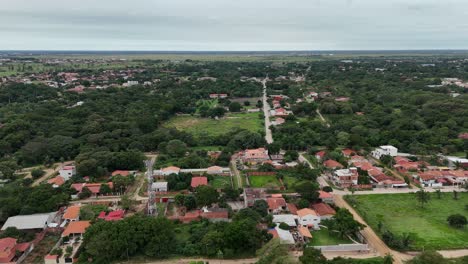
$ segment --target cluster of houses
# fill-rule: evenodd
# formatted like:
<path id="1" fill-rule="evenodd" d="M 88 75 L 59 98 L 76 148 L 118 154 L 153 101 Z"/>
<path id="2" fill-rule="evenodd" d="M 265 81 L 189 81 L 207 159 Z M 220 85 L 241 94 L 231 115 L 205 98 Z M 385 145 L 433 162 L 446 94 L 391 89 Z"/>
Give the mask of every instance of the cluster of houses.
<path id="1" fill-rule="evenodd" d="M 344 149 L 342 152 L 343 156 L 347 158 L 349 167 L 345 168 L 342 164 L 334 160 L 329 159 L 325 160 L 326 152 L 322 151 L 318 152 L 315 156 L 318 161 L 322 161 L 325 168 L 332 171 L 329 176 L 329 177 L 336 186 L 343 188 L 369 189 L 372 188 L 403 188 L 409 186 L 406 182 L 391 175 L 387 175 L 381 167 L 376 166 L 370 161 L 364 157 L 359 155 L 354 151 L 350 149 Z M 392 146 L 382 146 L 371 152 L 373 157 L 380 157 L 383 155 L 397 156 L 397 149 Z M 369 178 L 372 184 L 370 185 L 365 185 L 359 184 L 359 175 L 360 173 Z"/>
<path id="2" fill-rule="evenodd" d="M 306 208 L 298 209 L 296 205 L 292 203 L 287 203 L 282 194 L 273 194 L 266 196 L 262 195 L 262 192 L 258 192 L 254 189 L 249 189 L 245 191 L 250 195 L 247 195 L 247 199 L 251 199 L 257 200 L 261 199 L 266 200 L 268 207 L 268 212 L 272 214 L 275 227 L 268 230 L 274 237 L 278 237 L 282 243 L 291 245 L 298 244 L 304 244 L 313 238 L 313 231 L 322 229 L 320 224 L 322 220 L 333 218 L 332 217 L 337 213 L 330 204 L 333 204 L 333 198 L 332 194 L 322 191 L 320 191 L 319 197 L 320 201 Z M 255 201 L 248 200 L 247 204 L 253 204 Z"/>
<path id="3" fill-rule="evenodd" d="M 272 121 L 272 125 L 276 125 L 275 126 L 283 124 L 286 120 L 284 118 L 288 116 L 293 114 L 292 111 L 286 109 L 289 108 L 289 104 L 284 107 L 282 107 L 281 101 L 288 99 L 290 97 L 288 97 L 284 95 L 271 95 L 270 97 L 272 100 L 272 110 L 271 108 L 269 114 L 271 117 L 275 117 L 275 120 Z"/>
<path id="4" fill-rule="evenodd" d="M 24 259 L 32 250 L 44 237 L 48 233 L 60 233 L 60 238 L 48 255 L 44 257 L 45 264 L 52 264 L 73 263 L 76 259 L 77 252 L 82 242 L 83 235 L 88 227 L 91 225 L 91 221 L 84 221 L 80 220 L 80 213 L 81 205 L 72 205 L 67 208 L 62 208 L 56 212 L 44 213 L 28 215 L 20 215 L 9 217 L 0 230 L 4 231 L 9 228 L 15 228 L 20 231 L 30 233 L 35 235 L 35 239 L 27 243 L 18 243 L 17 239 L 8 237 L 0 240 L 0 263 L 18 263 L 24 261 Z M 109 212 L 101 212 L 97 219 L 104 221 L 117 221 L 123 219 L 125 214 L 125 210 L 118 210 Z M 61 249 L 62 255 L 57 254 L 57 249 Z M 71 252 L 66 249 L 71 247 Z"/>

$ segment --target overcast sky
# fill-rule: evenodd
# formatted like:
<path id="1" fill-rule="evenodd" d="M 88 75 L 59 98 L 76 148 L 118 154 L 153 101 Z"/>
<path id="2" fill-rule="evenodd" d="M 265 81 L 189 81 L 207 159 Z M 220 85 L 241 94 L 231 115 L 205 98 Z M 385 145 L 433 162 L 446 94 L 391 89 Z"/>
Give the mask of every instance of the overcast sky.
<path id="1" fill-rule="evenodd" d="M 0 50 L 206 50 L 353 50 L 376 49 L 468 49 L 468 0 L 276 0 L 0 0 Z"/>

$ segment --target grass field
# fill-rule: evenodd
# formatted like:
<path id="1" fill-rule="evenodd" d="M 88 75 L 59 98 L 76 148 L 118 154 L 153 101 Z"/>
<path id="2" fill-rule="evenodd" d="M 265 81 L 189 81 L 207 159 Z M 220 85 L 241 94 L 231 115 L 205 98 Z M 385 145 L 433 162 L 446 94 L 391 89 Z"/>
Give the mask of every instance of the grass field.
<path id="1" fill-rule="evenodd" d="M 279 182 L 275 176 L 250 176 L 249 179 L 251 187 L 256 188 L 271 188 L 280 187 L 280 183 Z"/>
<path id="2" fill-rule="evenodd" d="M 346 244 L 350 244 L 354 243 L 349 239 L 341 238 L 337 235 L 336 236 L 332 234 L 329 233 L 328 229 L 323 228 L 320 230 L 311 232 L 312 236 L 313 237 L 309 243 L 310 246 L 322 246 L 331 245 Z"/>
<path id="3" fill-rule="evenodd" d="M 214 188 L 219 189 L 225 188 L 231 186 L 231 181 L 229 176 L 214 176 L 212 181 L 210 183 Z"/>
<path id="4" fill-rule="evenodd" d="M 468 193 L 459 193 L 459 199 L 454 201 L 452 193 L 442 193 L 441 199 L 438 199 L 435 193 L 432 193 L 430 202 L 424 206 L 426 208 L 421 208 L 414 194 L 365 195 L 353 196 L 357 203 L 356 208 L 361 215 L 372 228 L 377 231 L 380 218 L 384 227 L 395 234 L 400 235 L 403 233 L 414 233 L 414 239 L 413 248 L 418 250 L 468 248 L 468 229 L 456 229 L 449 226 L 446 220 L 449 215 L 457 213 L 464 215 L 468 217 L 468 211 L 464 208 L 468 203 Z"/>
<path id="5" fill-rule="evenodd" d="M 224 118 L 217 120 L 209 118 L 201 118 L 193 116 L 178 116 L 168 121 L 165 125 L 167 127 L 172 127 L 182 131 L 185 131 L 195 136 L 215 136 L 227 133 L 237 128 L 245 129 L 256 132 L 262 131 L 263 127 L 262 124 L 262 119 L 260 119 L 258 113 L 237 113 L 233 114 L 229 114 Z"/>

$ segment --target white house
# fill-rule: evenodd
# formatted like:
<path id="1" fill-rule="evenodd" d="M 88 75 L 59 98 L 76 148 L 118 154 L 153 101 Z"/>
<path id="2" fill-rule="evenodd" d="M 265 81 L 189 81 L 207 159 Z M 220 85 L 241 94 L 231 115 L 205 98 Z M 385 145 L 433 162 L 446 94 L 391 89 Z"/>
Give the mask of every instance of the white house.
<path id="1" fill-rule="evenodd" d="M 76 175 L 76 167 L 74 166 L 64 166 L 59 172 L 60 176 L 66 181 L 68 180 L 75 175 Z"/>
<path id="2" fill-rule="evenodd" d="M 308 208 L 307 208 L 302 209 L 297 211 L 299 225 L 303 226 L 312 227 L 317 230 L 319 224 L 320 224 L 321 219 L 319 215 L 313 210 Z"/>
<path id="3" fill-rule="evenodd" d="M 386 146 L 381 146 L 377 148 L 373 151 L 371 153 L 372 156 L 377 159 L 380 159 L 382 156 L 387 155 L 394 157 L 397 156 L 398 152 L 398 150 L 396 147 L 389 145 L 384 145 Z"/>
<path id="4" fill-rule="evenodd" d="M 296 227 L 297 225 L 295 220 L 295 216 L 291 214 L 282 214 L 278 215 L 273 215 L 273 219 L 272 222 L 277 224 L 284 223 L 291 227 Z"/>
<path id="5" fill-rule="evenodd" d="M 168 183 L 166 182 L 153 182 L 151 187 L 153 191 L 160 192 L 167 192 L 168 190 Z"/>

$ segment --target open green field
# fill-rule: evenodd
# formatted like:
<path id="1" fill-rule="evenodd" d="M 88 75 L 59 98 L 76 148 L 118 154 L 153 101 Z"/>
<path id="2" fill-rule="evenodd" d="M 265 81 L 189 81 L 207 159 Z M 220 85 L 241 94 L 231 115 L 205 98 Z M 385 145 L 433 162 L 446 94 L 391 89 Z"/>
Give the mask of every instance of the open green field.
<path id="1" fill-rule="evenodd" d="M 322 246 L 331 245 L 346 244 L 350 244 L 354 243 L 350 240 L 345 238 L 341 238 L 337 235 L 330 234 L 328 230 L 328 229 L 323 228 L 320 230 L 311 232 L 312 236 L 312 238 L 308 245 L 313 246 Z"/>
<path id="2" fill-rule="evenodd" d="M 211 186 L 217 189 L 221 189 L 223 188 L 230 187 L 231 185 L 231 181 L 229 176 L 214 176 L 212 181 L 210 181 Z"/>
<path id="3" fill-rule="evenodd" d="M 417 250 L 429 250 L 468 248 L 468 229 L 458 229 L 450 227 L 446 220 L 449 215 L 458 213 L 468 217 L 468 210 L 464 209 L 468 202 L 468 193 L 458 193 L 459 199 L 454 201 L 452 193 L 442 193 L 440 200 L 435 193 L 431 193 L 431 200 L 422 209 L 414 194 L 361 195 L 355 196 L 352 198 L 357 201 L 356 209 L 371 227 L 377 232 L 379 219 L 383 222 L 383 227 L 397 235 L 404 233 L 413 233 L 414 237 L 413 248 Z"/>
<path id="4" fill-rule="evenodd" d="M 262 121 L 259 117 L 259 113 L 237 113 L 233 114 L 231 113 L 218 120 L 207 118 L 202 118 L 194 116 L 178 116 L 171 119 L 164 126 L 175 128 L 179 130 L 188 132 L 197 137 L 202 136 L 216 136 L 224 134 L 238 128 L 245 129 L 255 132 L 262 131 L 263 128 Z"/>
<path id="5" fill-rule="evenodd" d="M 278 180 L 275 176 L 251 176 L 250 175 L 249 180 L 251 187 L 256 188 L 273 188 L 280 187 L 280 184 Z"/>

